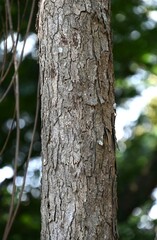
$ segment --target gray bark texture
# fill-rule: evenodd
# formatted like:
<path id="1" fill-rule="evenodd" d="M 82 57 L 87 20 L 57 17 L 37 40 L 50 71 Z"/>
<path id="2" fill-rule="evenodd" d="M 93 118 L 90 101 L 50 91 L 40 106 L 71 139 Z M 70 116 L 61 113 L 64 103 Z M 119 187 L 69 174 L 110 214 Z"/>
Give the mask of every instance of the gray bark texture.
<path id="1" fill-rule="evenodd" d="M 116 178 L 115 159 L 114 112 L 114 92 L 111 39 L 110 34 L 110 0 L 41 0 L 39 7 L 38 34 L 39 40 L 39 54 L 41 85 L 41 111 L 42 131 L 41 135 L 42 143 L 42 184 L 41 207 L 42 228 L 41 231 L 41 240 L 113 240 L 117 239 L 116 226 Z"/>

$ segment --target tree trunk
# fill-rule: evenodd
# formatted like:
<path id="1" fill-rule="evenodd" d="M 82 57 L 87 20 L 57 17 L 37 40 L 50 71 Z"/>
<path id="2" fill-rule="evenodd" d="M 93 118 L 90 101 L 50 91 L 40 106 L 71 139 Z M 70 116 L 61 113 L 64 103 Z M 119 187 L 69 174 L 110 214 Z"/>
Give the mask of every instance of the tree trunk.
<path id="1" fill-rule="evenodd" d="M 38 32 L 40 53 L 39 53 L 41 84 L 41 109 L 42 131 L 41 135 L 42 143 L 42 158 L 43 162 L 42 177 L 42 185 L 41 208 L 42 223 L 41 240 L 66 240 L 70 239 L 75 240 L 100 240 L 104 239 L 109 240 L 117 239 L 116 228 L 116 187 L 114 125 L 114 95 L 113 78 L 112 55 L 110 32 L 110 0 L 63 0 L 41 0 L 39 11 L 39 27 Z"/>

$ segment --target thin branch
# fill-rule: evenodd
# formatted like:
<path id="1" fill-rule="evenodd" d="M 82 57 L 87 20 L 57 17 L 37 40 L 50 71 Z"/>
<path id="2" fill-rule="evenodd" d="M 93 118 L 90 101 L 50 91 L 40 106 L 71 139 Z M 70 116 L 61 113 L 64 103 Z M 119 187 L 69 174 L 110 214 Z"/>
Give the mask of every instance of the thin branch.
<path id="1" fill-rule="evenodd" d="M 40 81 L 38 81 L 37 97 L 36 110 L 34 124 L 32 136 L 31 142 L 30 144 L 28 156 L 26 162 L 25 170 L 23 180 L 23 182 L 19 196 L 17 205 L 14 211 L 14 213 L 10 221 L 9 230 L 8 228 L 9 232 L 11 228 L 17 214 L 21 201 L 23 192 L 24 192 L 24 189 L 26 181 L 27 172 L 29 164 L 29 162 L 32 152 L 33 145 L 36 131 L 38 121 L 38 117 L 40 102 L 39 97 Z"/>
<path id="2" fill-rule="evenodd" d="M 15 121 L 15 109 L 14 112 L 13 116 L 12 120 L 13 118 L 11 126 L 8 133 L 5 141 L 0 152 L 0 156 L 1 156 L 6 148 L 7 145 L 10 137 L 11 133 L 12 132 Z"/>
<path id="3" fill-rule="evenodd" d="M 18 73 L 19 67 L 23 57 L 24 49 L 27 38 L 31 24 L 34 11 L 35 4 L 35 0 L 33 0 L 30 14 L 26 32 L 23 46 L 19 62 L 17 62 L 16 55 L 16 50 L 17 42 L 16 40 L 16 45 L 14 41 L 13 31 L 11 31 L 13 43 L 13 47 L 14 65 L 14 69 L 15 69 L 13 77 L 11 83 L 15 78 L 15 90 L 16 110 L 16 145 L 15 156 L 14 167 L 13 188 L 11 202 L 8 219 L 4 233 L 3 238 L 3 240 L 7 239 L 11 229 L 13 223 L 20 205 L 21 200 L 24 189 L 26 178 L 29 161 L 32 151 L 34 138 L 37 124 L 38 113 L 39 109 L 39 100 L 37 96 L 37 104 L 35 120 L 33 131 L 32 139 L 30 145 L 28 156 L 26 163 L 26 165 L 23 182 L 22 189 L 21 189 L 17 205 L 16 206 L 14 210 L 14 200 L 16 191 L 16 187 L 15 183 L 17 172 L 17 163 L 19 154 L 20 134 L 20 125 L 19 121 L 20 117 L 19 100 L 19 82 Z M 12 30 L 13 28 L 11 16 L 11 13 L 9 0 L 6 1 L 8 11 L 9 23 L 10 29 Z M 4 96 L 3 94 L 3 98 L 4 100 Z M 39 90 L 39 85 L 38 88 Z"/>
<path id="4" fill-rule="evenodd" d="M 16 182 L 17 169 L 17 165 L 19 153 L 20 135 L 20 124 L 19 126 L 20 113 L 19 94 L 19 77 L 17 69 L 18 63 L 17 65 L 16 54 L 16 48 L 17 44 L 14 43 L 13 29 L 11 11 L 10 4 L 9 0 L 6 0 L 6 6 L 8 11 L 9 25 L 9 26 L 11 30 L 11 35 L 13 43 L 13 48 L 14 64 L 14 68 L 16 73 L 15 78 L 15 103 L 16 121 L 16 141 L 15 152 L 14 167 L 13 186 L 13 187 L 10 206 L 9 213 L 9 214 L 6 226 L 4 233 L 4 239 L 7 239 L 8 233 L 9 228 L 10 224 L 11 217 L 13 213 L 14 208 L 14 204 L 16 189 L 16 185 L 15 180 Z"/>

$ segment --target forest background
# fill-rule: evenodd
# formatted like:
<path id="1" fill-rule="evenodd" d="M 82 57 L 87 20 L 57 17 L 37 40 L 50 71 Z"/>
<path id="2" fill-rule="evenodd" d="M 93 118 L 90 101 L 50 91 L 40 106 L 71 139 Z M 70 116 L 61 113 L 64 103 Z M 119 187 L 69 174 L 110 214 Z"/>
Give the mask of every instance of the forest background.
<path id="1" fill-rule="evenodd" d="M 118 224 L 120 239 L 125 240 L 146 239 L 144 240 L 154 239 L 157 234 L 157 142 L 157 41 L 157 0 L 133 0 L 129 1 L 117 0 L 112 0 L 112 22 L 113 50 L 115 77 L 115 90 L 117 109 L 117 116 L 116 127 L 118 143 L 117 156 L 118 180 Z M 11 194 L 13 190 L 13 173 L 17 136 L 17 131 L 15 121 L 15 102 L 16 98 L 13 83 L 3 99 L 3 96 L 11 82 L 15 66 L 13 56 L 12 36 L 17 39 L 17 51 L 15 55 L 19 63 L 23 45 L 26 38 L 25 48 L 20 66 L 18 70 L 20 99 L 20 118 L 19 122 L 20 136 L 19 155 L 17 164 L 17 175 L 15 183 L 17 188 L 16 199 L 15 204 L 18 199 L 22 185 L 33 129 L 36 110 L 39 68 L 38 63 L 38 45 L 35 27 L 36 17 L 38 6 L 38 1 L 26 0 L 24 5 L 23 1 L 11 1 L 12 30 L 7 22 L 5 5 L 7 1 L 0 0 L 0 68 L 1 72 L 0 89 L 0 96 L 1 100 L 0 109 L 0 214 L 0 238 L 2 238 L 3 233 L 8 217 L 9 208 L 11 200 Z M 20 208 L 13 224 L 9 239 L 15 240 L 28 239 L 40 239 L 40 181 L 41 177 L 40 138 L 40 118 L 38 118 L 31 158 L 29 162 L 25 187 Z M 33 12 L 30 27 L 28 27 L 31 11 Z"/>

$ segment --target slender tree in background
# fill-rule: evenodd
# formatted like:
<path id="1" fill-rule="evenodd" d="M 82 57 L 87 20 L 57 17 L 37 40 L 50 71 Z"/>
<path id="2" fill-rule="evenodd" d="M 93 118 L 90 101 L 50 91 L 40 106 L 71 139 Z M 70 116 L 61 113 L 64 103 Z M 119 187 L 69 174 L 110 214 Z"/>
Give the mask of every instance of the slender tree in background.
<path id="1" fill-rule="evenodd" d="M 116 226 L 116 181 L 115 158 L 114 114 L 114 92 L 111 39 L 110 34 L 110 1 L 80 0 L 57 1 L 43 0 L 40 3 L 38 27 L 39 47 L 40 51 L 39 56 L 41 83 L 41 87 L 42 155 L 43 164 L 42 177 L 42 194 L 41 209 L 42 223 L 41 240 L 54 239 L 91 239 L 105 239 L 109 240 L 117 239 Z"/>

